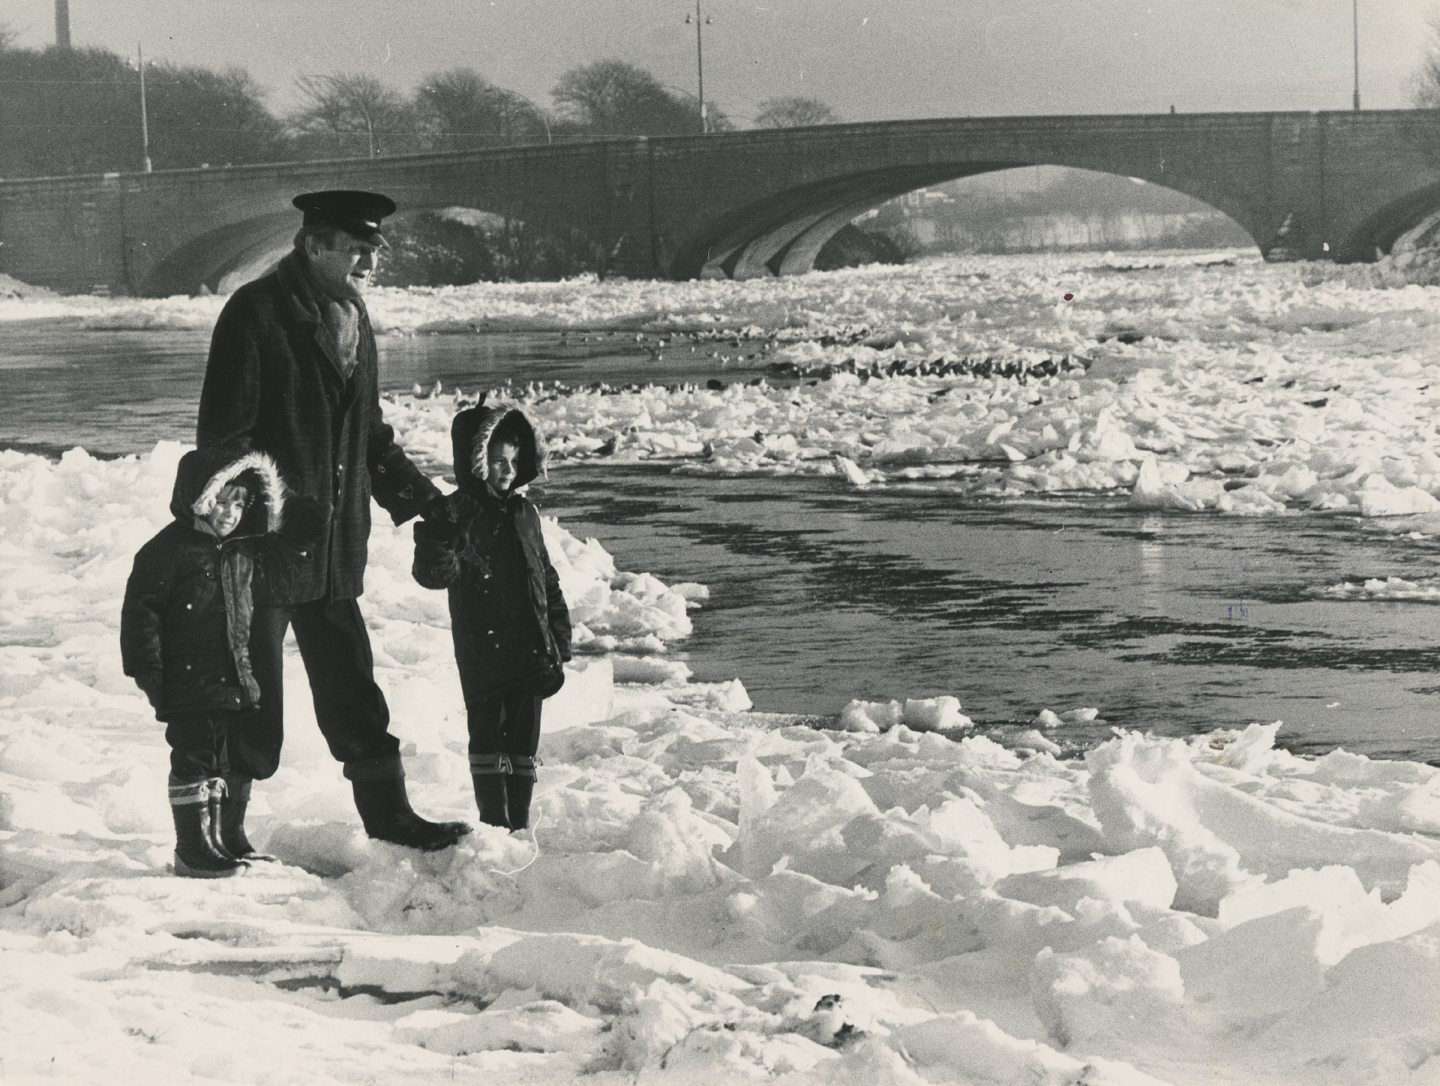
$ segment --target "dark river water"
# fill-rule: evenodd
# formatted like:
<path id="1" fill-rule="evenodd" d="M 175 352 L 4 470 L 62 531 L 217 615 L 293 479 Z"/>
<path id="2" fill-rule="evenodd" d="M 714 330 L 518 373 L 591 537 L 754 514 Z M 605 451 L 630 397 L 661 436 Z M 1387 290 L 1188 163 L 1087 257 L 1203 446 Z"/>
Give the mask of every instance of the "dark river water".
<path id="1" fill-rule="evenodd" d="M 1302 751 L 1346 748 L 1377 756 L 1440 758 L 1440 658 L 1433 605 L 1325 600 L 1318 589 L 1374 576 L 1430 577 L 1434 559 L 1427 541 L 1394 536 L 1347 517 L 1248 518 L 1137 512 L 1103 499 L 984 503 L 935 485 L 858 492 L 829 479 L 714 479 L 672 473 L 664 467 L 561 462 L 540 500 L 575 535 L 597 537 L 623 568 L 710 586 L 712 596 L 694 616 L 695 634 L 675 648 L 703 681 L 741 678 L 760 711 L 830 717 L 849 701 L 954 695 L 982 730 L 1027 728 L 1041 709 L 1098 708 L 1100 719 L 1050 733 L 1062 746 L 1078 750 L 1120 726 L 1177 735 L 1282 719 L 1281 744 Z M 208 334 L 168 332 L 88 332 L 47 323 L 7 326 L 0 361 L 9 395 L 0 399 L 0 446 L 53 455 L 78 444 L 100 455 L 145 452 L 160 438 L 191 441 Z M 693 381 L 746 376 L 733 370 L 719 373 L 704 349 L 672 351 L 658 364 L 630 335 L 533 333 L 382 339 L 382 386 L 401 389 L 435 382 L 471 390 L 515 380 Z"/>

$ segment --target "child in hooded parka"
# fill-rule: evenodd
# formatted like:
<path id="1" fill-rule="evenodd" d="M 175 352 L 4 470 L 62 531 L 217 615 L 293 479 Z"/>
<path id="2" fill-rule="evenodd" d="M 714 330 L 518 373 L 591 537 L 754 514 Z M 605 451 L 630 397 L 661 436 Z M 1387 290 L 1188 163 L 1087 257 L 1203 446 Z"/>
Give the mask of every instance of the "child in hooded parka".
<path id="1" fill-rule="evenodd" d="M 272 859 L 254 850 L 243 828 L 253 780 L 272 776 L 278 764 L 279 742 L 257 730 L 259 691 L 251 666 L 248 644 L 256 588 L 285 577 L 319 534 L 319 511 L 309 499 L 287 495 L 275 463 L 264 453 L 227 454 L 218 450 L 193 450 L 180 459 L 170 507 L 175 519 L 138 550 L 125 590 L 120 634 L 123 671 L 139 684 L 165 728 L 170 755 L 169 798 L 176 830 L 175 874 L 190 877 L 227 877 L 243 873 L 251 860 Z"/>
<path id="2" fill-rule="evenodd" d="M 447 589 L 455 654 L 466 708 L 473 785 L 481 822 L 514 830 L 527 828 L 536 772 L 542 700 L 558 691 L 564 680 L 563 663 L 571 658 L 569 612 L 543 540 L 539 516 L 533 504 L 518 490 L 545 473 L 545 446 L 526 416 L 517 409 L 482 404 L 459 412 L 452 423 L 453 461 L 458 490 L 447 498 L 448 522 L 437 518 L 415 524 L 414 576 L 425 588 Z"/>

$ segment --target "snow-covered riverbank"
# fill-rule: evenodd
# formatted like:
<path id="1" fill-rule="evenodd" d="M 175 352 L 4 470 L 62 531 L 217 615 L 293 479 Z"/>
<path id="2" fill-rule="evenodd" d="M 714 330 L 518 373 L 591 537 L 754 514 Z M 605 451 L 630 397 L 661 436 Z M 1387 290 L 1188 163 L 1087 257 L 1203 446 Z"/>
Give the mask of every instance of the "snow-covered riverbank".
<path id="1" fill-rule="evenodd" d="M 980 735 L 952 743 L 930 729 L 963 725 L 964 695 L 849 707 L 827 730 L 751 710 L 743 679 L 700 684 L 665 650 L 704 619 L 704 586 L 672 584 L 550 521 L 546 529 L 576 620 L 580 657 L 548 711 L 534 833 L 513 838 L 482 828 L 442 855 L 421 856 L 364 838 L 343 780 L 316 733 L 298 660 L 291 659 L 285 765 L 255 790 L 254 837 L 284 862 L 219 886 L 171 878 L 164 737 L 117 660 L 119 601 L 133 552 L 163 521 L 179 446 L 164 443 L 144 457 L 104 461 L 77 450 L 58 461 L 0 450 L 0 1077 L 7 1082 L 693 1082 L 1335 1084 L 1440 1082 L 1440 769 L 1343 753 L 1305 759 L 1276 749 L 1274 725 L 1179 740 L 1122 733 L 1075 760 L 1052 757 L 1043 730 L 1085 706 L 1054 705 L 1008 748 Z M 657 459 L 712 473 L 842 473 L 856 487 L 964 483 L 995 494 L 1128 489 L 1137 504 L 1240 513 L 1332 508 L 1426 531 L 1440 485 L 1430 398 L 1440 298 L 1435 288 L 1361 289 L 1335 269 L 1289 267 L 1098 257 L 970 261 L 742 284 L 575 283 L 378 294 L 376 320 L 391 335 L 498 325 L 634 329 L 658 350 L 690 348 L 696 331 L 774 342 L 777 360 L 841 375 L 777 387 L 729 380 L 717 358 L 719 389 L 515 389 L 567 457 Z M 418 807 L 436 817 L 474 817 L 444 600 L 410 581 L 408 531 L 376 526 L 365 605 Z M 62 299 L 0 296 L 0 319 L 76 319 L 107 327 L 209 327 L 220 301 Z M 452 397 L 398 396 L 386 408 L 409 446 L 443 460 Z M 1084 370 L 1015 380 L 966 372 L 965 360 L 1084 359 Z M 1406 596 L 1377 582 L 1362 591 L 1384 601 Z M 870 369 L 937 371 L 872 379 Z"/>
<path id="2" fill-rule="evenodd" d="M 1073 762 L 975 737 L 956 744 L 926 732 L 963 708 L 943 701 L 856 708 L 851 720 L 904 721 L 882 733 L 821 731 L 748 711 L 742 683 L 696 684 L 659 649 L 687 632 L 702 589 L 619 572 L 601 545 L 547 526 L 579 624 L 580 663 L 550 710 L 534 836 L 513 838 L 482 828 L 449 853 L 426 857 L 366 840 L 310 716 L 298 661 L 292 659 L 286 765 L 257 789 L 256 837 L 286 862 L 219 886 L 170 878 L 163 738 L 114 653 L 119 598 L 133 547 L 159 524 L 178 447 L 162 445 L 148 458 L 103 462 L 75 452 L 60 462 L 0 453 L 0 590 L 4 603 L 0 949 L 8 982 L 0 996 L 5 1081 L 80 1081 L 605 1081 L 1358 1083 L 1437 1082 L 1440 900 L 1440 770 L 1337 753 L 1307 760 L 1274 750 L 1272 727 L 1182 741 L 1121 735 Z M 446 818 L 470 814 L 463 718 L 441 597 L 408 580 L 408 532 L 378 527 L 366 604 L 418 805 Z"/>

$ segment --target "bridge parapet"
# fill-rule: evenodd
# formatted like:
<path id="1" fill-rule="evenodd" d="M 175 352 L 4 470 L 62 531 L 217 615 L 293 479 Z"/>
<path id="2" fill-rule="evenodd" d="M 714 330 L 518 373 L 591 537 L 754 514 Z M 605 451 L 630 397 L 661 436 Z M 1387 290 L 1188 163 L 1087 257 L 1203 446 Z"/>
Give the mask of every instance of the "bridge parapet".
<path id="1" fill-rule="evenodd" d="M 674 137 L 621 139 L 367 159 L 0 182 L 0 272 L 60 290 L 156 294 L 212 288 L 257 254 L 285 243 L 296 224 L 289 198 L 309 188 L 355 187 L 385 190 L 407 211 L 462 205 L 582 236 L 611 270 L 634 276 L 680 277 L 787 273 L 807 270 L 822 242 L 858 213 L 903 192 L 946 180 L 1022 165 L 1062 165 L 1142 178 L 1195 196 L 1231 216 L 1272 256 L 1370 260 L 1408 226 L 1440 207 L 1437 119 L 1425 111 L 980 117 L 882 122 Z M 1275 245 L 1284 224 L 1284 250 Z"/>

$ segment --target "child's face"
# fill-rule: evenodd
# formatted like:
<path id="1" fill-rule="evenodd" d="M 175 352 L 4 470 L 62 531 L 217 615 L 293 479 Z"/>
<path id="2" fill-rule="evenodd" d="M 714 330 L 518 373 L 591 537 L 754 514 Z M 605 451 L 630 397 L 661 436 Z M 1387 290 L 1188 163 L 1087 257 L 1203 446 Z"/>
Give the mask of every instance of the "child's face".
<path id="1" fill-rule="evenodd" d="M 483 472 L 488 486 L 495 495 L 502 496 L 513 486 L 518 472 L 519 447 L 514 443 L 509 441 L 491 441 L 487 450 L 483 448 L 476 450 L 472 470 L 478 475 Z"/>
<path id="2" fill-rule="evenodd" d="M 233 532 L 242 519 L 247 503 L 247 491 L 245 487 L 237 485 L 227 485 L 221 489 L 215 503 L 215 508 L 204 518 L 216 535 L 222 538 Z"/>

